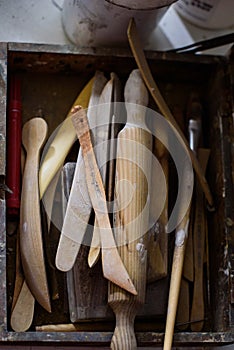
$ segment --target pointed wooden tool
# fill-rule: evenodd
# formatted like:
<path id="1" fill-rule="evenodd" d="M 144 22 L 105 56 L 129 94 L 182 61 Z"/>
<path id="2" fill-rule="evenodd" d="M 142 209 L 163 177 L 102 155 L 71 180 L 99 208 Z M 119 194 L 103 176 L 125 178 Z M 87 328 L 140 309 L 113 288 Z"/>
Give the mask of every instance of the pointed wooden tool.
<path id="1" fill-rule="evenodd" d="M 65 215 L 59 243 L 56 256 L 56 265 L 59 270 L 64 271 L 68 271 L 73 267 L 87 228 L 92 208 L 92 205 L 88 193 L 85 176 L 84 164 L 81 150 L 80 152 L 79 150 L 74 177 Z M 101 93 L 107 81 L 102 72 L 96 71 L 93 82 L 91 95 L 89 103 L 88 116 L 89 120 L 95 128 L 95 126 L 97 107 Z M 73 125 L 73 133 L 75 132 Z"/>
<path id="2" fill-rule="evenodd" d="M 133 296 L 114 285 L 110 283 L 108 301 L 116 316 L 116 326 L 111 344 L 111 348 L 117 350 L 123 349 L 128 350 L 136 349 L 137 346 L 134 331 L 134 319 L 140 307 L 144 302 L 145 298 L 147 258 L 147 235 L 149 219 L 149 198 L 151 179 L 152 147 L 152 137 L 150 132 L 145 125 L 145 114 L 148 101 L 148 93 L 143 81 L 139 70 L 135 70 L 131 72 L 125 87 L 125 98 L 127 113 L 127 123 L 118 136 L 116 166 L 115 207 L 116 211 L 114 220 L 115 228 L 115 235 L 120 255 L 138 292 L 137 296 Z"/>
<path id="3" fill-rule="evenodd" d="M 22 133 L 22 139 L 23 145 L 27 153 L 22 186 L 20 217 L 20 247 L 23 269 L 27 284 L 36 300 L 38 301 L 40 305 L 50 312 L 51 308 L 44 259 L 41 225 L 39 196 L 38 175 L 39 159 L 40 151 L 45 141 L 47 134 L 47 125 L 44 119 L 40 118 L 33 118 L 24 125 Z"/>
<path id="4" fill-rule="evenodd" d="M 108 143 L 109 136 L 110 132 L 110 125 L 112 109 L 112 104 L 111 104 L 113 92 L 114 80 L 112 75 L 111 79 L 108 81 L 103 90 L 100 97 L 97 109 L 96 119 L 96 125 L 98 125 L 93 132 L 94 136 L 93 138 L 94 142 L 93 141 L 94 146 L 98 146 L 95 149 L 95 154 L 97 162 L 103 182 L 104 188 L 106 188 L 107 174 L 107 165 L 109 153 L 110 142 Z M 91 268 L 97 261 L 99 256 L 100 250 L 100 237 L 99 230 L 96 218 L 95 218 L 93 234 L 92 240 L 88 257 L 88 263 Z"/>
<path id="5" fill-rule="evenodd" d="M 72 108 L 76 105 L 81 105 L 87 109 L 89 101 L 93 84 L 94 78 L 92 78 L 86 85 L 81 92 L 77 98 L 74 102 L 66 118 L 60 127 L 55 137 L 50 145 L 42 162 L 39 173 L 39 178 L 40 198 L 42 198 L 47 188 L 55 175 L 62 166 L 67 155 L 76 139 L 76 135 L 71 121 L 71 112 Z"/>
<path id="6" fill-rule="evenodd" d="M 188 235 L 189 220 L 191 209 L 191 203 L 184 218 L 176 230 L 175 245 L 172 267 L 170 286 L 167 315 L 165 335 L 164 346 L 164 350 L 170 350 L 172 345 L 175 321 L 177 310 L 180 293 L 181 283 L 183 268 L 186 247 Z M 200 136 L 201 124 L 200 126 L 201 121 L 190 120 L 189 127 L 189 135 L 191 151 L 196 154 Z M 184 180 L 189 186 L 191 174 L 185 169 L 184 174 Z M 186 285 L 186 286 L 182 293 L 188 293 L 188 286 L 184 280 L 182 288 Z M 184 316 L 188 321 L 188 310 L 185 310 L 185 314 Z M 188 296 L 186 296 L 184 301 L 188 301 Z"/>
<path id="7" fill-rule="evenodd" d="M 29 329 L 32 323 L 34 312 L 35 299 L 27 285 L 23 274 L 21 261 L 20 250 L 20 237 L 19 226 L 17 233 L 16 252 L 16 258 L 15 277 L 15 281 L 13 298 L 11 312 L 11 316 L 10 323 L 13 330 L 20 332 L 25 331 Z M 21 171 L 23 175 L 25 163 L 25 157 L 23 149 L 21 147 Z"/>
<path id="8" fill-rule="evenodd" d="M 142 47 L 137 31 L 136 25 L 134 19 L 131 19 L 129 25 L 127 35 L 128 33 L 128 38 L 131 49 L 134 56 L 139 69 L 140 69 L 143 79 L 150 92 L 152 96 L 159 108 L 164 117 L 170 122 L 177 134 L 178 139 L 180 139 L 182 143 L 186 145 L 187 150 L 190 155 L 193 166 L 205 195 L 208 203 L 213 208 L 213 199 L 211 194 L 210 189 L 203 172 L 197 159 L 194 153 L 192 152 L 184 135 L 173 116 L 158 88 L 154 80 L 144 54 Z"/>
<path id="9" fill-rule="evenodd" d="M 102 256 L 103 275 L 110 281 L 131 293 L 135 295 L 138 294 L 123 264 L 118 252 L 109 220 L 105 193 L 100 173 L 96 161 L 94 152 L 92 146 L 88 122 L 84 109 L 81 107 L 79 111 L 72 116 L 72 121 L 81 145 L 85 167 L 86 181 L 91 202 L 94 209 L 100 232 Z"/>
<path id="10" fill-rule="evenodd" d="M 194 228 L 193 236 L 194 256 L 194 270 L 195 268 L 194 278 L 193 297 L 191 313 L 190 322 L 191 320 L 191 330 L 195 332 L 201 332 L 203 327 L 205 315 L 204 296 L 204 284 L 203 275 L 204 263 L 205 245 L 206 215 L 206 211 L 203 193 L 198 183 L 197 183 L 195 195 L 196 200 L 195 203 Z M 209 157 L 210 150 L 206 149 L 198 149 L 198 158 L 201 164 L 203 170 L 205 173 Z"/>
<path id="11" fill-rule="evenodd" d="M 105 115 L 98 113 L 99 118 L 102 118 L 104 124 L 105 119 L 109 123 L 108 128 L 105 126 L 98 127 L 102 136 L 99 142 L 97 139 L 96 143 L 107 141 L 110 133 L 110 138 L 108 143 L 102 153 L 102 157 L 105 157 L 105 163 L 100 170 L 104 184 L 108 181 L 107 188 L 108 186 L 107 199 L 109 206 L 113 200 L 114 188 L 114 175 L 115 167 L 116 145 L 116 140 L 118 133 L 120 129 L 120 120 L 118 123 L 118 103 L 121 99 L 120 82 L 116 74 L 112 72 L 111 75 L 111 79 L 103 91 L 99 102 L 100 104 L 104 103 L 108 103 L 109 111 L 105 111 Z M 91 268 L 98 260 L 100 253 L 100 235 L 96 225 L 95 225 L 93 233 L 93 237 L 88 258 L 88 263 Z M 103 160 L 99 159 L 98 155 L 96 150 L 97 164 L 103 164 Z M 106 179 L 107 163 L 109 157 L 108 172 L 109 177 L 110 178 Z M 109 91 L 110 91 L 107 95 L 105 92 L 108 84 L 110 86 Z M 112 212 L 112 208 L 109 208 L 110 212 Z M 102 139 L 106 136 L 106 140 Z M 111 86 L 110 82 L 112 82 Z"/>

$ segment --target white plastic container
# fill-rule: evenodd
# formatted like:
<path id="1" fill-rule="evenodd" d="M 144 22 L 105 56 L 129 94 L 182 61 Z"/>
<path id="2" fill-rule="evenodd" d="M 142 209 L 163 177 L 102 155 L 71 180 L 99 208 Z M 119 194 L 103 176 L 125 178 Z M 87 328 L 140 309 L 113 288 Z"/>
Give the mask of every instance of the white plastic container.
<path id="1" fill-rule="evenodd" d="M 83 47 L 95 47 L 106 46 L 112 47 L 117 46 L 119 47 L 127 45 L 127 29 L 130 18 L 134 17 L 144 46 L 146 46 L 150 35 L 168 8 L 175 0 L 99 0 L 64 0 L 62 15 L 63 26 L 66 34 L 71 41 L 78 46 Z"/>
<path id="2" fill-rule="evenodd" d="M 202 28 L 213 29 L 221 29 L 228 28 L 234 26 L 234 0 L 180 0 L 174 5 L 174 9 L 184 18 L 193 24 L 197 26 Z"/>

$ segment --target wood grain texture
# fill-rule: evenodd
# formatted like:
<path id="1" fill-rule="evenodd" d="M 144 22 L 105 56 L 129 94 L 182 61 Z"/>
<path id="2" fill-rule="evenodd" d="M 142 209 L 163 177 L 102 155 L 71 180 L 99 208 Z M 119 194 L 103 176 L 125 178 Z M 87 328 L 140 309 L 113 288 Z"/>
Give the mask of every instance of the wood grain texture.
<path id="1" fill-rule="evenodd" d="M 205 303 L 204 288 L 203 272 L 204 266 L 205 244 L 206 238 L 206 209 L 205 205 L 204 196 L 201 188 L 198 183 L 196 183 L 195 200 L 194 231 L 193 235 L 194 257 L 194 267 L 195 271 L 194 276 L 193 299 L 192 304 L 191 315 L 190 319 L 191 323 L 191 330 L 197 332 L 201 332 L 204 324 L 205 312 L 205 308 L 204 301 Z M 205 173 L 208 161 L 210 152 L 208 149 L 198 149 L 198 158 L 201 164 L 201 167 Z"/>
<path id="2" fill-rule="evenodd" d="M 40 118 L 33 118 L 24 125 L 22 133 L 22 142 L 27 154 L 23 177 L 21 201 L 20 216 L 20 247 L 23 269 L 26 281 L 33 295 L 40 305 L 50 312 L 51 310 L 49 293 L 48 289 L 44 258 L 41 225 L 39 195 L 38 177 L 39 159 L 40 151 L 45 141 L 47 134 L 47 125 L 44 119 Z"/>
<path id="3" fill-rule="evenodd" d="M 130 278 L 122 262 L 118 252 L 109 220 L 107 208 L 105 191 L 95 157 L 94 151 L 92 147 L 91 138 L 89 130 L 89 126 L 86 114 L 82 106 L 79 111 L 72 116 L 72 120 L 81 146 L 85 167 L 85 172 L 87 185 L 90 198 L 97 220 L 100 232 L 101 245 L 102 249 L 102 264 L 104 277 L 126 290 L 135 295 L 137 294 L 135 287 Z"/>
<path id="4" fill-rule="evenodd" d="M 109 156 L 109 151 L 111 140 L 108 142 L 110 134 L 110 125 L 112 110 L 112 100 L 114 84 L 114 79 L 113 74 L 111 78 L 105 85 L 99 99 L 98 103 L 96 116 L 96 120 L 95 124 L 97 125 L 93 132 L 93 143 L 95 147 L 95 154 L 97 162 L 102 179 L 104 187 L 106 190 L 107 174 L 107 164 Z M 88 263 L 91 268 L 98 260 L 100 253 L 100 236 L 98 224 L 95 217 L 92 241 L 88 257 Z"/>
<path id="5" fill-rule="evenodd" d="M 116 169 L 115 200 L 115 208 L 116 212 L 114 216 L 115 236 L 116 241 L 121 258 L 128 271 L 137 291 L 137 296 L 133 296 L 113 284 L 109 283 L 109 292 L 108 301 L 116 316 L 116 325 L 111 344 L 111 349 L 136 349 L 137 346 L 134 331 L 134 320 L 138 310 L 145 300 L 147 257 L 147 237 L 149 214 L 149 196 L 151 180 L 152 142 L 151 135 L 145 125 L 145 110 L 141 109 L 139 105 L 144 106 L 148 105 L 148 94 L 141 77 L 139 70 L 134 70 L 130 75 L 125 86 L 125 98 L 127 113 L 127 123 L 118 135 Z"/>
<path id="6" fill-rule="evenodd" d="M 103 277 L 102 273 L 101 260 L 91 269 L 89 267 L 87 261 L 87 257 L 90 247 L 82 245 L 78 254 L 77 259 L 72 269 L 66 273 L 67 281 L 67 288 L 69 308 L 70 318 L 71 322 L 78 322 L 82 320 L 89 321 L 97 320 L 99 321 L 104 319 L 108 316 L 113 316 L 107 303 L 107 280 Z M 66 163 L 63 168 L 62 177 L 63 200 L 64 214 L 65 212 L 73 178 L 76 164 L 74 163 Z"/>
<path id="7" fill-rule="evenodd" d="M 59 243 L 56 256 L 56 265 L 59 270 L 64 271 L 68 271 L 73 267 L 87 228 L 92 208 L 91 202 L 90 200 L 86 183 L 84 165 L 83 159 L 81 151 L 79 151 L 77 159 L 76 167 L 73 181 L 70 196 L 68 202 L 63 224 Z M 95 123 L 97 108 L 92 108 L 92 106 L 97 106 L 98 104 L 101 92 L 107 81 L 102 72 L 97 71 L 93 81 L 91 94 L 89 103 L 88 116 L 90 122 L 95 126 Z M 73 130 L 74 132 L 74 127 L 72 125 Z"/>
<path id="8" fill-rule="evenodd" d="M 136 25 L 134 19 L 131 19 L 129 25 L 127 33 L 130 46 L 145 83 L 164 117 L 168 120 L 175 129 L 177 131 L 177 135 L 181 142 L 185 144 L 188 152 L 191 158 L 192 163 L 197 176 L 205 195 L 208 202 L 211 207 L 213 207 L 213 200 L 212 195 L 210 189 L 203 172 L 197 159 L 194 153 L 190 149 L 186 138 L 178 125 L 160 92 L 159 88 L 154 80 L 147 62 L 142 47 L 137 31 Z"/>

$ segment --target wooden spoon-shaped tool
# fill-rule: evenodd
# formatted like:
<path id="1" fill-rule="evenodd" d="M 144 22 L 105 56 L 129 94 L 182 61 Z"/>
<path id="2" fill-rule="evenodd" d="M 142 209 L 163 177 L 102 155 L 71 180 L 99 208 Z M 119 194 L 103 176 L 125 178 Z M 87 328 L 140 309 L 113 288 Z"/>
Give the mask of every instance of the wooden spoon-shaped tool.
<path id="1" fill-rule="evenodd" d="M 23 145 L 27 153 L 23 179 L 21 200 L 20 217 L 20 247 L 23 269 L 27 284 L 38 303 L 48 311 L 51 312 L 50 300 L 47 281 L 44 257 L 42 237 L 39 196 L 38 175 L 39 159 L 40 151 L 45 141 L 47 134 L 47 125 L 44 119 L 40 118 L 33 118 L 24 125 L 22 133 L 22 139 Z"/>
<path id="2" fill-rule="evenodd" d="M 145 107 L 148 103 L 148 93 L 143 81 L 139 70 L 134 70 L 130 75 L 126 84 L 124 92 L 127 112 L 127 123 L 123 129 L 119 132 L 117 144 L 116 171 L 115 200 L 115 236 L 118 247 L 119 253 L 138 292 L 137 296 L 133 296 L 110 283 L 109 290 L 108 301 L 116 316 L 116 326 L 111 344 L 111 348 L 117 350 L 126 349 L 124 350 L 136 349 L 137 346 L 134 331 L 134 320 L 140 306 L 144 303 L 145 297 L 147 266 L 147 235 L 149 219 L 149 198 L 151 179 L 152 149 L 152 137 L 150 132 L 145 125 Z"/>
<path id="3" fill-rule="evenodd" d="M 82 106 L 79 111 L 72 116 L 72 121 L 79 139 L 82 150 L 85 167 L 86 179 L 89 194 L 95 213 L 100 233 L 102 253 L 102 265 L 104 278 L 106 278 L 115 284 L 135 295 L 138 294 L 126 270 L 118 252 L 109 220 L 105 193 L 100 173 L 97 164 L 94 152 L 92 146 L 88 122 L 86 114 Z"/>

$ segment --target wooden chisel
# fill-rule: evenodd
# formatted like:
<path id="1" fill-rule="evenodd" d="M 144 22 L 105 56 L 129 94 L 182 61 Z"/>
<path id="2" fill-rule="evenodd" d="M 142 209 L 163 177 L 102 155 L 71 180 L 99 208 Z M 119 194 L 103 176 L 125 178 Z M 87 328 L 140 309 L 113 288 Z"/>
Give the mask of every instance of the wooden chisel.
<path id="1" fill-rule="evenodd" d="M 71 111 L 74 106 L 78 104 L 84 106 L 82 107 L 87 108 L 91 94 L 94 78 L 92 78 L 86 85 L 81 92 L 78 97 L 74 102 L 66 118 L 60 127 L 55 137 L 51 143 L 49 147 L 41 164 L 39 174 L 39 178 L 40 198 L 42 198 L 45 192 L 55 175 L 62 166 L 67 155 L 76 139 L 76 134 L 72 125 L 71 118 Z"/>
<path id="2" fill-rule="evenodd" d="M 70 270 L 74 264 L 82 242 L 87 229 L 92 207 L 86 183 L 83 159 L 81 151 L 79 151 L 77 159 L 76 167 L 71 190 L 63 223 L 61 234 L 56 256 L 56 265 L 59 270 L 64 271 Z M 91 126 L 95 127 L 97 107 L 101 93 L 107 81 L 102 72 L 97 71 L 93 81 L 91 95 L 89 103 L 88 116 Z M 73 133 L 75 132 L 73 125 Z"/>
<path id="3" fill-rule="evenodd" d="M 151 176 L 152 152 L 152 136 L 145 124 L 145 115 L 148 102 L 148 93 L 143 81 L 139 70 L 133 70 L 130 75 L 125 86 L 124 94 L 127 113 L 127 122 L 124 128 L 120 132 L 118 136 L 116 165 L 115 206 L 116 211 L 114 223 L 115 231 L 115 236 L 120 255 L 138 292 L 137 296 L 133 296 L 115 285 L 110 283 L 108 301 L 116 316 L 116 325 L 111 344 L 111 348 L 116 350 L 119 349 L 131 350 L 137 347 L 134 331 L 134 319 L 140 307 L 145 301 L 146 278 L 147 268 L 147 235 L 149 220 L 149 211 Z"/>
<path id="4" fill-rule="evenodd" d="M 72 116 L 72 121 L 78 137 L 82 151 L 84 161 L 87 186 L 91 202 L 94 209 L 98 224 L 100 233 L 102 257 L 102 262 L 103 274 L 105 278 L 136 296 L 137 292 L 135 287 L 119 255 L 109 220 L 105 193 L 100 173 L 97 164 L 91 140 L 90 131 L 86 113 L 82 107 Z"/>
<path id="5" fill-rule="evenodd" d="M 51 312 L 50 300 L 47 281 L 44 257 L 41 226 L 40 207 L 38 177 L 39 161 L 40 151 L 45 141 L 47 134 L 47 125 L 44 119 L 40 118 L 33 118 L 24 125 L 22 132 L 22 142 L 27 154 L 23 177 L 20 212 L 20 249 L 24 274 L 28 286 L 31 292 L 40 305 L 50 312 Z"/>

